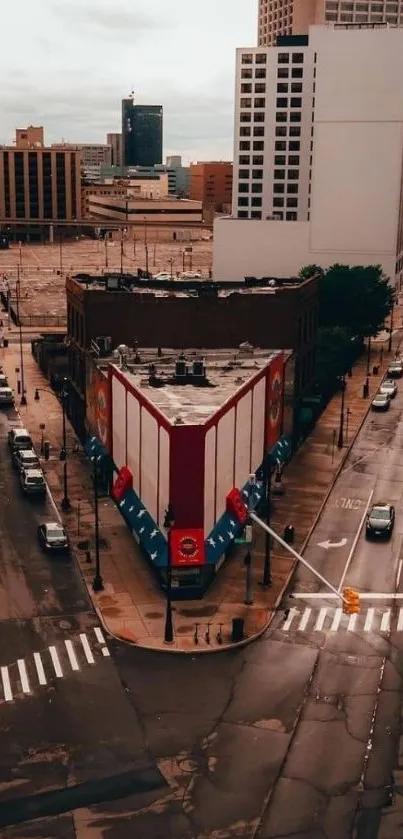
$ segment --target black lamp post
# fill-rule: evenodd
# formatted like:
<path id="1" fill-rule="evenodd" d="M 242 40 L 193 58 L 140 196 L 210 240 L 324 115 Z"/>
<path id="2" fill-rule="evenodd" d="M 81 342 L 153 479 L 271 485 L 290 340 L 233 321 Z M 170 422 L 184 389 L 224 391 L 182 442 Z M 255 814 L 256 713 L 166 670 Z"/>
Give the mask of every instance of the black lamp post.
<path id="1" fill-rule="evenodd" d="M 366 374 L 368 378 L 371 375 L 370 370 L 371 348 L 371 338 L 369 335 L 368 339 L 367 348 L 367 369 Z"/>
<path id="2" fill-rule="evenodd" d="M 62 446 L 59 457 L 60 461 L 63 462 L 63 497 L 61 503 L 62 510 L 66 512 L 72 508 L 68 496 L 68 485 L 67 462 L 67 446 L 66 423 L 66 400 L 68 395 L 67 386 L 68 381 L 65 376 L 62 381 L 62 389 L 60 395 L 60 399 L 62 407 Z M 54 394 L 50 389 L 44 388 L 36 388 L 34 397 L 35 401 L 40 401 L 40 391 L 48 392 Z M 43 424 L 42 435 L 42 446 L 43 444 L 43 430 L 45 427 Z M 21 382 L 22 380 L 22 372 L 21 374 Z"/>
<path id="3" fill-rule="evenodd" d="M 340 422 L 338 439 L 337 444 L 338 449 L 342 448 L 344 444 L 344 418 L 345 396 L 345 392 L 346 386 L 345 379 L 345 375 L 343 374 L 341 386 L 342 388 L 341 406 L 340 413 Z"/>
<path id="4" fill-rule="evenodd" d="M 393 298 L 390 316 L 390 326 L 389 335 L 388 348 L 388 352 L 392 352 L 392 346 L 393 328 L 394 302 L 394 300 Z"/>
<path id="5" fill-rule="evenodd" d="M 171 541 L 171 530 L 175 521 L 174 514 L 170 503 L 165 511 L 164 526 L 167 532 L 167 565 L 166 606 L 166 613 L 164 637 L 164 643 L 172 643 L 174 639 L 173 634 L 172 609 L 172 564 Z"/>
<path id="6" fill-rule="evenodd" d="M 265 548 L 264 561 L 263 578 L 261 584 L 264 587 L 269 587 L 272 585 L 271 572 L 271 538 L 269 533 L 265 530 Z M 271 486 L 272 474 L 271 461 L 270 461 L 265 471 L 265 499 L 267 507 L 266 508 L 266 521 L 268 526 L 270 526 L 271 506 Z"/>
<path id="7" fill-rule="evenodd" d="M 24 407 L 27 403 L 25 389 L 24 367 L 23 344 L 22 325 L 20 315 L 20 267 L 18 264 L 17 269 L 18 277 L 16 287 L 16 297 L 17 315 L 19 330 L 20 365 L 21 398 L 20 405 Z"/>
<path id="8" fill-rule="evenodd" d="M 95 552 L 95 574 L 92 587 L 94 592 L 102 591 L 104 588 L 102 577 L 100 571 L 100 558 L 99 535 L 99 520 L 98 497 L 98 482 L 97 459 L 96 457 L 92 458 L 93 464 L 93 475 L 94 497 L 94 522 Z"/>

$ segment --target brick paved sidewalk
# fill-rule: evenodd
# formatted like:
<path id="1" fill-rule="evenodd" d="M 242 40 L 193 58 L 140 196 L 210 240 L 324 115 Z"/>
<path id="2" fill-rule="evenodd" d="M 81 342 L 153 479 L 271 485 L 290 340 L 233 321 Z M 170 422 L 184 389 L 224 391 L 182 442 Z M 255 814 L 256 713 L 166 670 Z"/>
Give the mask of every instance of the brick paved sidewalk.
<path id="1" fill-rule="evenodd" d="M 72 510 L 61 514 L 91 598 L 107 632 L 142 647 L 175 652 L 206 652 L 222 649 L 230 643 L 233 617 L 244 617 L 246 638 L 250 640 L 262 632 L 268 624 L 294 568 L 293 558 L 277 545 L 272 550 L 272 588 L 263 590 L 259 585 L 263 573 L 264 551 L 264 532 L 256 528 L 253 550 L 253 605 L 245 605 L 245 571 L 240 548 L 222 567 L 213 586 L 201 601 L 183 601 L 174 603 L 174 621 L 175 641 L 173 645 L 163 645 L 165 600 L 138 546 L 111 499 L 100 499 L 101 572 L 105 589 L 97 595 L 91 590 L 94 575 L 93 554 L 94 518 L 89 464 L 81 449 L 74 451 L 77 440 L 68 424 L 68 487 Z M 334 444 L 340 421 L 340 394 L 330 402 L 313 431 L 286 469 L 283 481 L 286 494 L 275 499 L 271 522 L 279 534 L 288 523 L 295 527 L 295 548 L 301 551 L 347 451 L 346 447 L 340 452 Z M 16 402 L 23 424 L 28 427 L 39 452 L 41 436 L 40 424 L 45 423 L 44 437 L 51 443 L 51 458 L 43 466 L 51 493 L 59 510 L 62 494 L 62 465 L 59 460 L 62 437 L 61 406 L 52 391 L 41 391 L 39 402 L 34 401 L 35 388 L 50 388 L 31 354 L 30 343 L 24 343 L 24 363 L 27 406 L 19 408 L 19 396 Z M 352 441 L 369 408 L 370 400 L 361 396 L 368 362 L 363 357 L 353 368 L 353 376 L 347 380 L 346 407 L 349 411 L 348 443 Z M 370 377 L 370 394 L 375 392 L 398 343 L 401 335 L 398 330 L 394 335 L 392 355 L 387 353 L 387 342 L 376 341 L 371 354 L 371 367 L 380 362 L 380 347 L 384 346 L 382 363 L 378 375 Z M 8 348 L 0 351 L 3 368 L 17 392 L 15 368 L 20 365 L 19 344 L 11 342 Z M 86 541 L 90 544 L 91 560 L 88 564 L 83 547 Z M 397 312 L 395 323 L 401 325 L 401 312 Z M 218 644 L 217 635 L 221 628 L 222 646 Z M 199 644 L 195 645 L 196 624 Z"/>

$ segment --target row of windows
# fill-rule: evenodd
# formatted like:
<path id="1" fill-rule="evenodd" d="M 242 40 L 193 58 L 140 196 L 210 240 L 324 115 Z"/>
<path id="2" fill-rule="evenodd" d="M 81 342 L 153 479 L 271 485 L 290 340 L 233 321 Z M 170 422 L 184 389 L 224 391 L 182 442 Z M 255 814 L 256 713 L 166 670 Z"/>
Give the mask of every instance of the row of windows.
<path id="1" fill-rule="evenodd" d="M 242 56 L 241 63 L 244 65 L 250 65 L 254 63 L 259 64 L 267 64 L 267 53 L 259 53 L 255 54 L 249 53 L 243 53 Z"/>
<path id="2" fill-rule="evenodd" d="M 262 220 L 262 212 L 259 210 L 251 210 L 250 212 L 247 210 L 238 210 L 237 215 L 239 219 L 249 219 Z M 280 212 L 274 214 L 276 219 L 278 220 L 297 221 L 298 216 L 296 212 L 292 211 L 287 211 L 286 213 Z"/>

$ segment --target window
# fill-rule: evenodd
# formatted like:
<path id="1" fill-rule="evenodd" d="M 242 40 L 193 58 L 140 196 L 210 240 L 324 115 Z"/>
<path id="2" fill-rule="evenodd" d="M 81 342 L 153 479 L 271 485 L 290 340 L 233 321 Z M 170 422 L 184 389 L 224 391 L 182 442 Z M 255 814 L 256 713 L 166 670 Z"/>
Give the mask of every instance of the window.
<path id="1" fill-rule="evenodd" d="M 261 123 L 265 121 L 265 113 L 260 111 L 254 113 L 254 120 L 255 124 L 256 122 Z"/>
<path id="2" fill-rule="evenodd" d="M 302 93 L 302 83 L 300 82 L 292 82 L 291 87 L 291 93 Z"/>
<path id="3" fill-rule="evenodd" d="M 253 165 L 261 165 L 262 167 L 264 160 L 263 155 L 254 155 L 252 161 Z"/>
<path id="4" fill-rule="evenodd" d="M 239 158 L 238 163 L 239 161 L 239 165 L 249 165 L 250 163 L 250 156 L 248 155 L 240 155 Z"/>
<path id="5" fill-rule="evenodd" d="M 249 169 L 240 169 L 238 175 L 241 180 L 249 179 Z"/>
<path id="6" fill-rule="evenodd" d="M 252 183 L 251 193 L 262 193 L 263 189 L 262 184 L 260 183 Z"/>
<path id="7" fill-rule="evenodd" d="M 250 83 L 243 83 L 245 84 L 241 84 L 241 93 L 244 94 L 248 93 L 252 93 L 252 84 Z"/>
<path id="8" fill-rule="evenodd" d="M 241 141 L 239 144 L 240 151 L 249 151 L 250 149 L 250 142 L 248 141 Z"/>
<path id="9" fill-rule="evenodd" d="M 252 69 L 248 68 L 243 68 L 241 72 L 241 78 L 243 79 L 247 79 L 252 78 L 253 74 Z"/>
<path id="10" fill-rule="evenodd" d="M 300 151 L 300 141 L 290 141 L 289 144 L 289 150 L 292 151 Z"/>
<path id="11" fill-rule="evenodd" d="M 242 57 L 241 61 L 243 65 L 253 64 L 253 55 L 251 54 L 246 54 L 246 53 L 242 55 Z"/>
<path id="12" fill-rule="evenodd" d="M 300 161 L 300 157 L 297 155 L 289 155 L 288 160 L 288 165 L 293 166 L 299 166 Z"/>
<path id="13" fill-rule="evenodd" d="M 241 193 L 248 193 L 249 191 L 249 184 L 247 183 L 239 183 L 238 188 L 238 192 Z"/>
<path id="14" fill-rule="evenodd" d="M 289 70 L 288 66 L 287 68 L 281 67 L 283 68 L 278 68 L 277 74 L 277 78 L 281 78 L 284 79 L 284 78 L 288 79 L 289 75 Z"/>
<path id="15" fill-rule="evenodd" d="M 257 67 L 255 71 L 255 78 L 265 79 L 266 77 L 266 69 L 262 67 Z"/>
<path id="16" fill-rule="evenodd" d="M 278 151 L 285 151 L 286 149 L 286 142 L 284 141 L 276 141 L 275 144 L 275 150 Z"/>
<path id="17" fill-rule="evenodd" d="M 288 179 L 291 180 L 298 180 L 299 178 L 299 169 L 290 169 L 288 172 Z"/>
<path id="18" fill-rule="evenodd" d="M 264 149 L 264 141 L 254 141 L 253 144 L 253 150 L 256 151 L 263 151 Z"/>
<path id="19" fill-rule="evenodd" d="M 254 107 L 257 108 L 264 108 L 265 106 L 265 98 L 256 97 L 254 100 Z"/>
<path id="20" fill-rule="evenodd" d="M 267 54 L 265 53 L 260 53 L 256 55 L 256 64 L 266 64 L 267 62 Z"/>
<path id="21" fill-rule="evenodd" d="M 284 205 L 284 198 L 282 197 L 276 197 L 274 198 L 273 199 L 273 207 L 283 207 Z"/>
<path id="22" fill-rule="evenodd" d="M 301 122 L 301 113 L 300 111 L 290 112 L 290 122 Z"/>
<path id="23" fill-rule="evenodd" d="M 287 122 L 287 112 L 277 112 L 276 115 L 276 122 L 278 123 L 282 123 Z"/>
<path id="24" fill-rule="evenodd" d="M 285 186 L 284 183 L 275 183 L 273 187 L 273 192 L 279 194 L 284 194 L 285 190 Z"/>
<path id="25" fill-rule="evenodd" d="M 285 178 L 285 170 L 283 169 L 275 169 L 274 172 L 274 179 L 284 180 Z"/>
<path id="26" fill-rule="evenodd" d="M 287 186 L 287 193 L 290 194 L 298 194 L 298 184 L 296 183 L 288 183 Z"/>
<path id="27" fill-rule="evenodd" d="M 261 169 L 253 169 L 252 172 L 252 180 L 262 180 L 263 178 L 263 170 Z"/>
<path id="28" fill-rule="evenodd" d="M 237 217 L 240 218 L 248 218 L 248 211 L 243 210 L 239 210 L 237 214 Z"/>
<path id="29" fill-rule="evenodd" d="M 264 83 L 258 82 L 260 83 L 255 83 L 255 94 L 264 93 L 266 92 L 266 84 Z"/>
<path id="30" fill-rule="evenodd" d="M 288 93 L 288 83 L 281 82 L 283 83 L 277 83 L 277 93 Z"/>
<path id="31" fill-rule="evenodd" d="M 251 132 L 251 128 L 249 127 L 242 127 L 241 125 L 240 130 L 240 135 L 241 137 L 250 136 Z"/>
<path id="32" fill-rule="evenodd" d="M 249 199 L 248 197 L 238 197 L 238 206 L 241 207 L 248 207 Z"/>
<path id="33" fill-rule="evenodd" d="M 304 60 L 304 54 L 302 53 L 293 53 L 292 56 L 292 63 L 295 64 L 302 64 Z"/>
<path id="34" fill-rule="evenodd" d="M 276 101 L 276 107 L 279 108 L 287 108 L 288 106 L 288 98 L 286 97 L 278 97 Z"/>
<path id="35" fill-rule="evenodd" d="M 256 137 L 256 136 L 260 137 L 264 136 L 264 126 L 256 126 L 255 124 L 253 131 L 253 136 Z"/>
<path id="36" fill-rule="evenodd" d="M 293 198 L 287 197 L 287 208 L 297 208 L 298 204 L 298 198 L 292 197 Z"/>
<path id="37" fill-rule="evenodd" d="M 276 220 L 283 220 L 283 213 L 281 212 L 277 212 L 273 215 L 275 215 Z"/>
<path id="38" fill-rule="evenodd" d="M 251 198 L 251 206 L 256 207 L 261 207 L 262 205 L 262 198 L 257 196 L 255 196 Z"/>
<path id="39" fill-rule="evenodd" d="M 292 70 L 292 78 L 303 78 L 303 69 L 299 67 L 293 67 Z"/>
<path id="40" fill-rule="evenodd" d="M 291 97 L 291 102 L 290 104 L 291 108 L 301 108 L 302 106 L 302 99 L 299 97 Z"/>
<path id="41" fill-rule="evenodd" d="M 275 165 L 284 166 L 285 166 L 286 162 L 286 156 L 284 155 L 276 155 L 274 159 L 274 161 Z"/>
<path id="42" fill-rule="evenodd" d="M 262 214 L 260 210 L 252 210 L 251 213 L 251 218 L 257 219 L 261 219 L 262 218 Z"/>
<path id="43" fill-rule="evenodd" d="M 279 53 L 278 56 L 278 63 L 281 64 L 288 64 L 289 62 L 289 53 Z"/>
<path id="44" fill-rule="evenodd" d="M 240 117 L 240 122 L 243 123 L 247 123 L 251 122 L 251 113 L 247 112 L 241 112 Z"/>
<path id="45" fill-rule="evenodd" d="M 252 102 L 251 98 L 241 98 L 240 103 L 240 107 L 243 108 L 249 108 L 252 106 Z"/>
<path id="46" fill-rule="evenodd" d="M 301 135 L 301 127 L 299 126 L 290 126 L 289 133 L 290 136 L 295 137 L 300 137 Z"/>
<path id="47" fill-rule="evenodd" d="M 286 220 L 291 221 L 296 221 L 297 219 L 297 213 L 295 212 L 286 212 Z"/>
<path id="48" fill-rule="evenodd" d="M 276 126 L 275 132 L 275 136 L 278 137 L 283 137 L 287 136 L 287 128 L 284 126 Z"/>

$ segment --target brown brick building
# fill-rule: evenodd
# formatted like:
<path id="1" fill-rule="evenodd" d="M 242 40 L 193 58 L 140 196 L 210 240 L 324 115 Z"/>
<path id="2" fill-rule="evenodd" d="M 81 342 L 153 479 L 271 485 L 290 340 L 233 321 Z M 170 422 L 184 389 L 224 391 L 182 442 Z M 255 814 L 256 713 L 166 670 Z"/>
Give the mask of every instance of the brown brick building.
<path id="1" fill-rule="evenodd" d="M 189 197 L 194 200 L 202 201 L 204 220 L 210 222 L 211 219 L 215 212 L 231 212 L 232 193 L 233 164 L 230 162 L 198 162 L 190 165 L 189 182 Z"/>
<path id="2" fill-rule="evenodd" d="M 202 284 L 198 290 L 179 289 L 179 282 L 171 289 L 136 288 L 132 291 L 107 289 L 94 283 L 87 284 L 68 277 L 66 283 L 70 376 L 76 399 L 70 410 L 77 432 L 84 435 L 86 360 L 91 352 L 92 342 L 99 338 L 106 348 L 105 355 L 112 356 L 112 351 L 120 345 L 146 347 L 212 349 L 235 347 L 247 341 L 257 347 L 293 350 L 295 355 L 295 387 L 297 397 L 301 396 L 311 383 L 314 375 L 318 317 L 318 291 L 316 278 L 302 282 L 281 280 L 276 287 L 246 287 L 242 284 L 216 284 L 216 294 L 204 293 Z"/>

